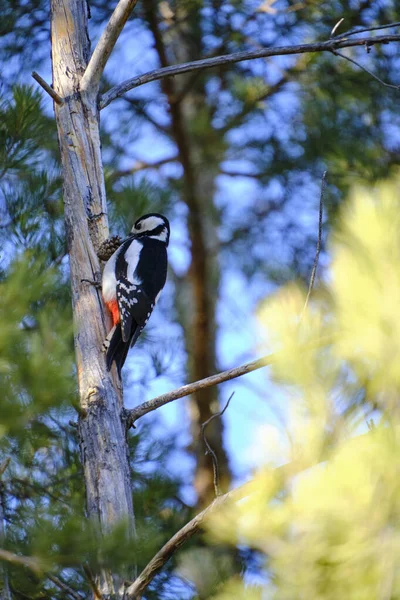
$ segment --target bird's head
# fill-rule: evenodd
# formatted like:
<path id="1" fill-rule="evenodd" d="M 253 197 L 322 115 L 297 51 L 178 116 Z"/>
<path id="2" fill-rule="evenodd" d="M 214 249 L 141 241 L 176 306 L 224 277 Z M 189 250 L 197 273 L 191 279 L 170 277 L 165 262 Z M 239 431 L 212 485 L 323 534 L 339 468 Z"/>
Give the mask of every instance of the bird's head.
<path id="1" fill-rule="evenodd" d="M 147 237 L 161 241 L 168 245 L 170 233 L 170 227 L 168 219 L 163 215 L 156 213 L 152 213 L 141 216 L 135 223 L 132 229 L 131 233 L 135 235 L 136 238 Z"/>

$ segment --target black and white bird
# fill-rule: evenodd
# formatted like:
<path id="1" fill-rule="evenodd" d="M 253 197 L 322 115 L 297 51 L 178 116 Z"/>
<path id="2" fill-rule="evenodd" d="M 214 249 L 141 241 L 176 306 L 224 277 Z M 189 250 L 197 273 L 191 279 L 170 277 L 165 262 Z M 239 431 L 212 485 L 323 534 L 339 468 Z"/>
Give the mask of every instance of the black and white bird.
<path id="1" fill-rule="evenodd" d="M 102 281 L 102 294 L 105 303 L 112 316 L 113 327 L 107 336 L 105 343 L 107 369 L 110 370 L 115 360 L 119 375 L 126 359 L 129 348 L 134 345 L 147 322 L 166 282 L 167 270 L 167 250 L 170 234 L 170 227 L 168 219 L 163 215 L 156 213 L 150 213 L 139 218 L 135 223 L 129 236 L 114 253 L 105 265 Z"/>

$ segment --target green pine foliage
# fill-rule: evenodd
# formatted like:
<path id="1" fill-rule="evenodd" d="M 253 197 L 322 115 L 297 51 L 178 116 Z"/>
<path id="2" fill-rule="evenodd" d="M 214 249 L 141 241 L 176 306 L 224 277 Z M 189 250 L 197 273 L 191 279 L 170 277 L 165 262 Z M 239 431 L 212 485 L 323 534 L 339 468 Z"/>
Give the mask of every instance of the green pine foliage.
<path id="1" fill-rule="evenodd" d="M 169 455 L 169 445 L 151 443 L 151 432 L 143 427 L 143 441 L 136 435 L 130 436 L 130 451 L 135 489 L 137 536 L 135 543 L 128 539 L 126 524 L 121 524 L 105 538 L 99 539 L 96 527 L 86 519 L 84 481 L 79 456 L 77 421 L 77 386 L 75 374 L 71 304 L 64 230 L 60 171 L 53 154 L 56 142 L 54 122 L 43 113 L 42 94 L 24 85 L 4 94 L 1 106 L 1 125 L 0 186 L 2 219 L 0 237 L 2 245 L 0 287 L 0 398 L 0 464 L 4 466 L 0 488 L 0 518 L 5 530 L 5 538 L 0 545 L 10 552 L 33 561 L 33 569 L 9 562 L 0 573 L 0 587 L 6 585 L 13 599 L 65 599 L 65 592 L 51 580 L 52 575 L 78 592 L 89 595 L 90 590 L 82 565 L 89 565 L 93 572 L 105 567 L 124 572 L 132 579 L 133 565 L 143 568 L 153 555 L 190 516 L 190 508 L 184 510 L 178 501 L 180 481 L 168 475 L 165 465 Z M 156 186 L 144 181 L 138 185 L 128 182 L 114 191 L 120 210 L 114 217 L 114 227 L 126 234 L 126 222 L 131 220 L 131 194 L 141 199 L 143 212 L 151 210 L 148 204 L 150 197 L 165 211 L 169 196 Z M 170 584 L 160 581 L 153 589 Z M 157 464 L 156 474 L 149 466 Z"/>
<path id="2" fill-rule="evenodd" d="M 136 560 L 139 571 L 169 537 L 193 515 L 181 499 L 183 481 L 167 472 L 176 445 L 170 440 L 154 445 L 151 426 L 144 426 L 129 439 L 138 537 L 134 545 L 126 539 L 124 523 L 100 543 L 85 517 L 85 501 L 76 427 L 76 386 L 60 174 L 55 126 L 47 100 L 34 86 L 12 85 L 17 73 L 48 64 L 48 3 L 38 0 L 32 3 L 6 0 L 0 26 L 4 82 L 0 104 L 0 422 L 0 463 L 10 460 L 2 476 L 1 500 L 6 531 L 5 549 L 37 560 L 37 570 L 10 564 L 6 567 L 12 599 L 65 598 L 65 593 L 47 577 L 50 572 L 82 594 L 91 593 L 81 565 L 89 564 L 94 571 L 103 565 L 128 572 Z M 262 286 L 308 275 L 314 255 L 314 219 L 321 173 L 328 167 L 329 187 L 324 200 L 332 223 L 354 182 L 372 182 L 396 169 L 399 143 L 387 132 L 398 128 L 398 96 L 340 57 L 317 54 L 296 58 L 249 62 L 208 70 L 188 79 L 189 109 L 185 113 L 188 138 L 196 148 L 194 159 L 196 173 L 212 173 L 212 182 L 201 192 L 208 198 L 207 216 L 217 224 L 222 248 L 218 258 L 223 272 L 233 271 Z M 390 594 L 391 561 L 397 561 L 397 493 L 395 468 L 386 472 L 382 463 L 395 463 L 396 442 L 389 448 L 380 430 L 366 447 L 337 446 L 338 459 L 320 480 L 318 472 L 300 486 L 299 497 L 292 496 L 292 479 L 278 492 L 262 479 L 268 492 L 255 502 L 244 503 L 226 525 L 222 515 L 217 522 L 218 542 L 248 544 L 247 568 L 261 554 L 264 562 L 254 568 L 258 574 L 265 569 L 276 598 L 332 598 L 345 596 L 372 597 L 398 597 L 396 577 Z M 179 60 L 179 39 L 174 38 L 175 22 L 169 22 L 165 11 L 185 7 L 190 18 L 182 39 L 190 38 L 194 58 L 268 45 L 327 39 L 334 24 L 345 17 L 340 30 L 400 20 L 396 2 L 252 2 L 237 0 L 232 3 L 196 2 L 169 2 L 155 8 L 171 61 Z M 160 168 L 127 173 L 136 160 L 150 163 L 148 145 L 157 150 L 157 157 L 178 155 L 165 97 L 157 83 L 143 93 L 133 93 L 103 111 L 103 149 L 112 233 L 125 234 L 134 217 L 146 212 L 165 211 L 179 222 L 182 249 L 188 250 L 180 159 Z M 320 355 L 315 364 L 296 346 L 276 377 L 280 383 L 293 387 L 306 375 L 314 386 L 306 397 L 306 435 L 296 440 L 307 457 L 316 459 L 331 429 L 324 385 L 342 386 L 341 401 L 355 420 L 361 407 L 380 408 L 389 423 L 383 423 L 397 441 L 397 428 L 378 392 L 386 375 L 395 381 L 398 340 L 387 333 L 398 330 L 393 317 L 399 303 L 393 302 L 371 332 L 377 342 L 363 358 L 358 351 L 364 344 L 362 316 L 375 317 L 378 291 L 359 280 L 335 299 L 355 309 L 339 327 L 353 331 L 332 362 Z M 261 590 L 232 576 L 232 555 L 193 539 L 187 550 L 170 562 L 145 593 L 147 599 L 188 597 L 178 581 L 189 579 L 193 597 L 208 598 L 218 590 L 219 598 L 260 598 Z M 396 51 L 391 47 L 343 51 L 389 82 L 399 84 Z M 153 42 L 139 2 L 124 39 L 149 40 L 149 57 Z M 284 312 L 280 303 L 273 317 L 283 327 L 291 309 L 295 325 L 305 297 L 292 291 Z M 177 316 L 182 277 L 171 275 L 168 315 Z M 111 3 L 99 2 L 92 6 L 92 34 L 111 12 Z M 230 194 L 239 180 L 228 172 L 244 172 L 254 185 L 233 202 Z M 384 506 L 382 522 L 373 521 L 368 532 L 361 528 L 371 521 L 375 489 Z M 156 374 L 166 371 L 165 351 L 157 346 L 153 361 Z M 334 309 L 317 322 L 318 327 L 329 325 Z M 321 293 L 315 306 L 329 305 L 329 297 Z M 349 548 L 362 559 L 345 563 Z M 110 85 L 118 82 L 111 67 L 107 74 Z M 382 487 L 367 487 L 368 479 L 382 481 Z M 329 519 L 343 495 L 336 521 Z M 136 63 L 138 73 L 158 64 L 152 65 Z M 344 279 L 352 280 L 359 272 L 351 268 Z M 378 554 L 381 547 L 387 563 L 382 568 Z M 355 575 L 350 586 L 346 568 L 350 566 Z M 378 365 L 371 380 L 367 377 L 370 365 Z M 316 335 L 314 320 L 306 335 Z M 347 368 L 335 370 L 339 358 Z"/>
<path id="3" fill-rule="evenodd" d="M 266 460 L 253 482 L 246 499 L 232 503 L 210 517 L 208 524 L 210 539 L 250 546 L 264 555 L 264 583 L 255 590 L 247 589 L 243 582 L 234 579 L 214 597 L 219 600 L 229 597 L 285 599 L 289 598 L 331 600 L 341 597 L 366 599 L 379 597 L 400 598 L 399 564 L 400 560 L 400 492 L 398 476 L 399 434 L 399 331 L 398 306 L 400 292 L 398 228 L 400 224 L 398 206 L 399 178 L 392 184 L 381 184 L 375 189 L 359 188 L 353 191 L 350 205 L 342 213 L 338 230 L 331 240 L 332 267 L 327 284 L 319 286 L 306 308 L 304 290 L 293 284 L 280 290 L 264 304 L 260 312 L 260 322 L 265 332 L 266 346 L 276 352 L 271 370 L 282 397 L 286 398 L 288 407 L 284 433 L 290 461 L 284 468 L 273 468 Z M 359 407 L 352 406 L 355 389 L 364 396 Z"/>

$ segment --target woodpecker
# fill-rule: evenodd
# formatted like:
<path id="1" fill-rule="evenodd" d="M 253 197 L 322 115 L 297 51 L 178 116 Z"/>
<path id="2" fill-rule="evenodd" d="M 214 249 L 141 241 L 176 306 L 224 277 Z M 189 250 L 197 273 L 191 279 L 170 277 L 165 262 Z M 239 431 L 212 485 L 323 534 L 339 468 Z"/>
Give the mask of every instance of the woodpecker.
<path id="1" fill-rule="evenodd" d="M 129 236 L 114 253 L 105 265 L 102 281 L 102 293 L 105 304 L 112 317 L 113 327 L 107 336 L 105 343 L 107 369 L 110 370 L 113 362 L 115 361 L 119 375 L 126 359 L 129 348 L 134 345 L 147 322 L 166 282 L 167 270 L 167 247 L 169 242 L 170 228 L 168 219 L 163 215 L 156 213 L 150 213 L 139 218 L 135 223 Z"/>

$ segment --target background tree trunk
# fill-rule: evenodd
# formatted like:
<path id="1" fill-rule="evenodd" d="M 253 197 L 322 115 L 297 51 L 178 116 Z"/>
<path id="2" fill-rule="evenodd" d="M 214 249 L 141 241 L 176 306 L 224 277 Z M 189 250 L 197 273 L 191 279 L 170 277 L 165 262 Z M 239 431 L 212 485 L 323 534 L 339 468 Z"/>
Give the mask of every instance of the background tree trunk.
<path id="1" fill-rule="evenodd" d="M 217 233 L 218 219 L 214 204 L 215 180 L 219 170 L 219 158 L 211 146 L 204 146 L 204 136 L 211 132 L 211 114 L 204 114 L 204 108 L 207 104 L 205 88 L 200 74 L 190 74 L 177 79 L 163 79 L 162 88 L 169 105 L 171 135 L 177 146 L 178 159 L 183 169 L 182 187 L 179 192 L 188 209 L 188 229 L 191 246 L 191 260 L 186 281 L 180 280 L 178 284 L 177 297 L 178 309 L 183 322 L 188 363 L 188 375 L 190 382 L 202 379 L 216 372 L 216 325 L 215 314 L 219 288 L 218 239 Z M 194 483 L 199 506 L 203 507 L 211 501 L 215 494 L 213 483 L 213 469 L 211 457 L 205 455 L 205 449 L 201 434 L 201 426 L 211 415 L 219 410 L 218 389 L 214 387 L 198 391 L 189 398 L 189 408 L 192 443 L 191 449 L 196 461 Z M 190 26 L 186 7 L 178 3 L 175 8 L 176 25 L 165 40 L 159 26 L 159 18 L 157 14 L 157 3 L 152 0 L 144 0 L 145 14 L 154 39 L 161 67 L 169 66 L 168 54 L 175 63 L 187 62 L 202 55 L 200 32 L 197 40 L 193 33 L 196 29 Z M 214 419 L 207 429 L 207 438 L 217 456 L 222 489 L 226 490 L 230 480 L 228 458 L 223 446 L 223 422 L 219 419 Z M 200 18 L 200 11 L 192 4 L 190 10 L 190 20 L 194 22 Z M 195 122 L 200 110 L 203 118 L 203 131 L 199 133 L 195 128 Z"/>
<path id="2" fill-rule="evenodd" d="M 117 378 L 106 371 L 105 359 L 101 350 L 103 341 L 110 323 L 104 309 L 100 292 L 82 279 L 93 280 L 100 275 L 100 265 L 95 250 L 108 234 L 106 199 L 100 145 L 97 99 L 98 89 L 90 89 L 80 94 L 80 82 L 88 61 L 90 48 L 87 26 L 87 0 L 52 0 L 51 31 L 52 45 L 53 87 L 64 100 L 63 106 L 55 105 L 55 109 L 64 180 L 65 220 L 70 262 L 75 335 L 75 343 L 81 412 L 79 420 L 80 448 L 85 477 L 88 517 L 94 520 L 102 534 L 109 532 L 113 525 L 123 520 L 127 521 L 127 532 L 133 529 L 133 509 L 125 427 L 121 419 L 122 395 L 117 386 Z M 114 576 L 104 572 L 99 579 L 99 586 L 104 598 L 116 597 L 123 575 Z"/>

